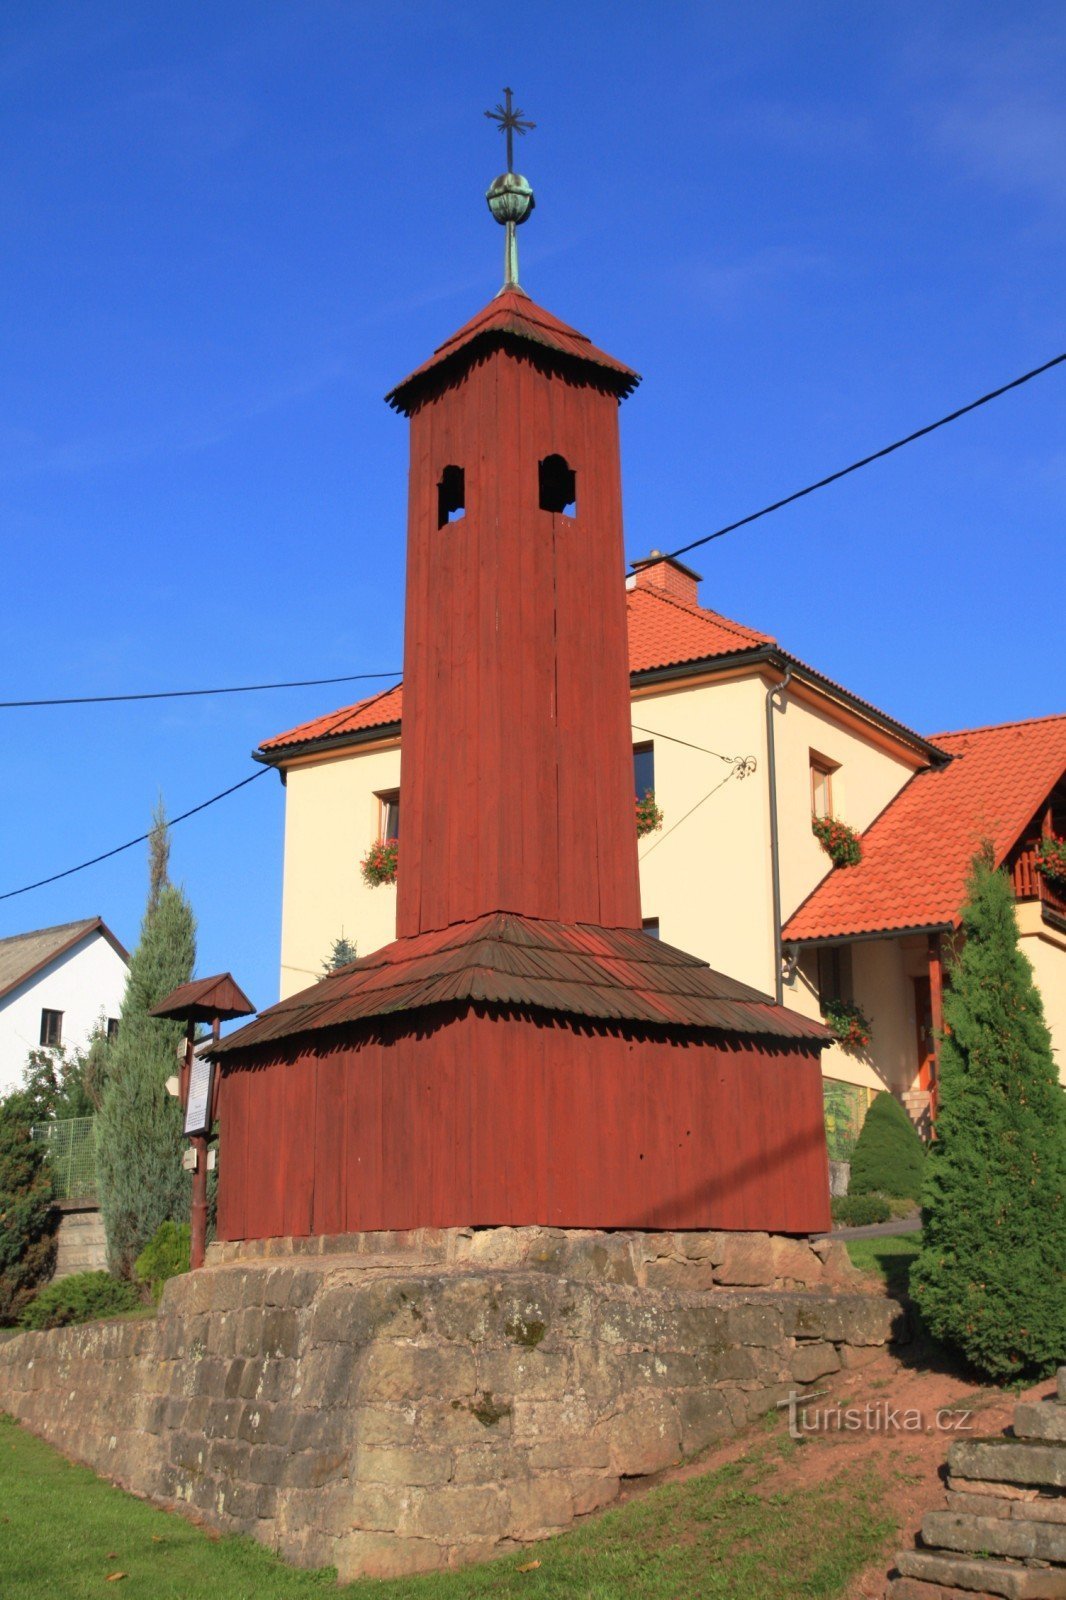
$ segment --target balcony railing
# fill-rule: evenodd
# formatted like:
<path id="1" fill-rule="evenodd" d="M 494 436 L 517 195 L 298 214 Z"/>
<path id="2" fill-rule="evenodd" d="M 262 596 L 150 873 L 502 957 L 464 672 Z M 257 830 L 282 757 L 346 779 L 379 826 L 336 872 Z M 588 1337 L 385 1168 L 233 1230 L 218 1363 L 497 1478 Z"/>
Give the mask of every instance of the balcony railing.
<path id="1" fill-rule="evenodd" d="M 1011 870 L 1012 883 L 1016 899 L 1020 901 L 1038 900 L 1041 904 L 1043 914 L 1046 919 L 1066 924 L 1066 896 L 1041 873 L 1036 869 L 1037 851 L 1037 842 L 1033 841 L 1022 848 L 1015 857 Z"/>

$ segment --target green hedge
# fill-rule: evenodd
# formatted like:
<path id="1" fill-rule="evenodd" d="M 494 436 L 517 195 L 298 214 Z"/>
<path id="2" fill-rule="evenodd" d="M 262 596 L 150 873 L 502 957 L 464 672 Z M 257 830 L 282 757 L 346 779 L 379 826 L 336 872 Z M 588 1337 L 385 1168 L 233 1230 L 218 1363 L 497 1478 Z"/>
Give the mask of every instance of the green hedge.
<path id="1" fill-rule="evenodd" d="M 142 1304 L 141 1296 L 133 1284 L 114 1278 L 104 1270 L 70 1275 L 48 1285 L 27 1305 L 20 1318 L 20 1325 L 26 1329 L 43 1330 L 104 1318 L 135 1309 Z"/>
<path id="2" fill-rule="evenodd" d="M 834 1222 L 842 1226 L 866 1226 L 888 1221 L 890 1214 L 890 1204 L 883 1196 L 867 1195 L 849 1196 L 832 1199 L 831 1214 Z"/>
<path id="3" fill-rule="evenodd" d="M 137 1279 L 148 1287 L 156 1304 L 160 1300 L 166 1282 L 172 1277 L 188 1272 L 190 1268 L 190 1224 L 165 1221 L 157 1229 L 136 1260 L 134 1270 Z"/>
<path id="4" fill-rule="evenodd" d="M 851 1160 L 849 1196 L 880 1194 L 918 1201 L 921 1197 L 925 1163 L 925 1150 L 920 1137 L 903 1107 L 890 1092 L 883 1091 L 876 1096 L 868 1111 Z"/>

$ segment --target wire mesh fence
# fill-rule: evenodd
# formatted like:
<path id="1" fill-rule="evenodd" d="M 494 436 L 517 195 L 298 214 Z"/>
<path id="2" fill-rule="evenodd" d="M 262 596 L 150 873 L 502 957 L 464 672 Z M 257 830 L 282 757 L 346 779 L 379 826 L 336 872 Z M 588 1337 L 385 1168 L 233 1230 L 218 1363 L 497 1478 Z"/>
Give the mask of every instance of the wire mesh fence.
<path id="1" fill-rule="evenodd" d="M 31 1137 L 46 1146 L 48 1160 L 53 1172 L 55 1197 L 60 1200 L 94 1201 L 97 1197 L 95 1118 L 90 1116 L 37 1124 L 31 1128 Z"/>

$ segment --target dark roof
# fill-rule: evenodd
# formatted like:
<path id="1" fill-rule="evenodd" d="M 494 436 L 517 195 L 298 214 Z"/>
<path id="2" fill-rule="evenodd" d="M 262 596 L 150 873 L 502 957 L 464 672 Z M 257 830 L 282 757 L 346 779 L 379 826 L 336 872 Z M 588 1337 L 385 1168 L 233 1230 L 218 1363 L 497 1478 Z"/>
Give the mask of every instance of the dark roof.
<path id="1" fill-rule="evenodd" d="M 498 345 L 515 341 L 531 343 L 554 356 L 561 356 L 572 369 L 574 361 L 596 367 L 599 381 L 623 398 L 641 381 L 637 373 L 591 343 L 588 338 L 536 304 L 517 286 L 503 289 L 488 304 L 439 347 L 430 358 L 393 389 L 385 398 L 395 409 L 409 414 L 422 396 L 430 379 L 457 365 L 459 356 L 477 346 Z"/>
<path id="2" fill-rule="evenodd" d="M 190 1021 L 210 1022 L 214 1019 L 229 1020 L 254 1014 L 256 1008 L 228 972 L 191 981 L 175 989 L 161 1001 L 150 1009 L 150 1015 Z"/>
<path id="3" fill-rule="evenodd" d="M 399 940 L 328 975 L 313 986 L 278 1003 L 221 1042 L 214 1054 L 230 1053 L 396 1013 L 456 1002 L 479 1002 L 493 1007 L 527 1009 L 599 1019 L 693 1028 L 727 1034 L 782 1039 L 817 1047 L 829 1037 L 822 1025 L 775 1004 L 769 996 L 712 970 L 705 962 L 637 930 L 539 920 L 507 912 L 493 912 L 470 921 Z"/>
<path id="4" fill-rule="evenodd" d="M 1003 861 L 1042 803 L 1066 771 L 1066 715 L 937 735 L 935 743 L 953 758 L 946 766 L 917 773 L 880 814 L 862 836 L 862 859 L 857 865 L 830 871 L 789 919 L 782 933 L 786 940 L 799 942 L 957 925 L 972 860 L 985 839 L 991 843 L 997 865 Z"/>
<path id="5" fill-rule="evenodd" d="M 129 961 L 128 952 L 99 916 L 0 938 L 0 999 L 97 932 L 106 940 L 125 963 Z"/>

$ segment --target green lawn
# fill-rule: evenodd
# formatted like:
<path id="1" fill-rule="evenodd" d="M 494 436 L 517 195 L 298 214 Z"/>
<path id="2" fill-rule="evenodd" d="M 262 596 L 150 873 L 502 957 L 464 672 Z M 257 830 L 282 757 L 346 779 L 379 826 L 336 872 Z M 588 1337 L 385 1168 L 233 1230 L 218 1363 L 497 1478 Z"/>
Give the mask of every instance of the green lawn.
<path id="1" fill-rule="evenodd" d="M 337 1591 L 329 1573 L 292 1571 L 248 1539 L 213 1539 L 184 1521 L 116 1490 L 0 1416 L 0 1595 L 5 1600 L 67 1600 L 114 1595 L 120 1600 L 293 1600 L 332 1593 L 350 1600 L 464 1600 L 485 1596 L 542 1600 L 779 1600 L 840 1598 L 851 1578 L 880 1555 L 896 1526 L 883 1507 L 883 1485 L 876 1477 L 844 1471 L 813 1489 L 775 1489 L 775 1467 L 798 1449 L 776 1418 L 744 1459 L 699 1478 L 661 1487 L 560 1537 L 488 1566 L 415 1579 L 357 1583 Z M 541 1564 L 532 1571 L 518 1570 L 533 1560 Z"/>
<path id="2" fill-rule="evenodd" d="M 923 1235 L 917 1233 L 894 1235 L 847 1241 L 846 1247 L 853 1264 L 861 1270 L 880 1274 L 885 1280 L 889 1292 L 896 1296 L 905 1295 L 908 1289 L 910 1269 L 921 1247 Z"/>

